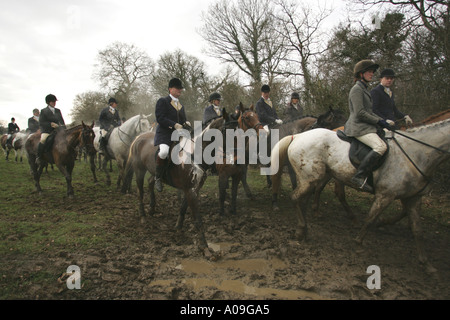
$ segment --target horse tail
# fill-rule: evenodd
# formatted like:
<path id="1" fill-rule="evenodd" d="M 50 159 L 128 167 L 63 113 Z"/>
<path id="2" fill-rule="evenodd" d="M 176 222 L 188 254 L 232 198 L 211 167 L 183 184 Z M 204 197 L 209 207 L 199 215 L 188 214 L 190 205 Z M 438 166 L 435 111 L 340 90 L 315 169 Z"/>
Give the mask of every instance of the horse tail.
<path id="1" fill-rule="evenodd" d="M 122 192 L 126 192 L 126 191 L 129 187 L 132 181 L 132 179 L 134 172 L 134 167 L 138 157 L 135 155 L 139 154 L 137 152 L 137 143 L 138 139 L 135 139 L 130 146 L 128 155 L 124 171 L 124 180 L 122 188 Z"/>
<path id="2" fill-rule="evenodd" d="M 271 168 L 271 172 L 276 172 L 271 176 L 272 184 L 272 193 L 278 193 L 281 183 L 281 179 L 284 165 L 286 165 L 288 160 L 288 149 L 291 143 L 294 139 L 294 136 L 290 135 L 283 138 L 276 144 L 272 150 L 271 155 Z M 278 170 L 275 170 L 273 166 L 278 165 Z"/>

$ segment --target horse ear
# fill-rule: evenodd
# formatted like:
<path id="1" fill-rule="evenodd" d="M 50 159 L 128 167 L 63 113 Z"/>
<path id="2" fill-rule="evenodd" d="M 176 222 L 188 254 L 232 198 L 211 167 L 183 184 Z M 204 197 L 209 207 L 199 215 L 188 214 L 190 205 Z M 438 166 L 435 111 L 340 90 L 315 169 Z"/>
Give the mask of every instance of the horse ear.
<path id="1" fill-rule="evenodd" d="M 83 128 L 84 126 L 85 128 L 86 124 L 85 126 L 84 121 L 82 121 Z"/>
<path id="2" fill-rule="evenodd" d="M 253 113 L 254 109 L 254 107 L 253 103 L 250 107 L 250 109 Z"/>
<path id="3" fill-rule="evenodd" d="M 95 124 L 95 120 L 93 120 L 92 123 L 91 128 L 93 128 Z"/>

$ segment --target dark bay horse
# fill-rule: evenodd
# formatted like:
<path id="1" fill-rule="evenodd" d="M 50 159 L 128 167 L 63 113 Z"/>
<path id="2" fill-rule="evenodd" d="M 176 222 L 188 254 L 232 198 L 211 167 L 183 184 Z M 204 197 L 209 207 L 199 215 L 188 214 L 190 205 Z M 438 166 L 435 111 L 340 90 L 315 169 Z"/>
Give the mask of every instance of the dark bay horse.
<path id="1" fill-rule="evenodd" d="M 43 163 L 38 167 L 36 163 L 37 152 L 37 148 L 40 141 L 41 135 L 39 131 L 34 134 L 30 135 L 25 144 L 25 149 L 27 153 L 28 160 L 34 179 L 37 192 L 41 193 L 42 191 L 40 184 L 40 177 L 44 168 L 48 163 L 55 164 L 66 179 L 67 187 L 67 194 L 70 198 L 75 194 L 72 185 L 72 173 L 78 152 L 78 147 L 85 147 L 89 152 L 94 148 L 93 141 L 95 136 L 93 131 L 94 123 L 90 126 L 86 125 L 82 122 L 82 124 L 69 129 L 58 128 L 54 137 L 54 141 L 49 151 L 44 152 L 42 157 Z"/>
<path id="2" fill-rule="evenodd" d="M 180 164 L 173 163 L 172 158 L 174 153 L 172 149 L 169 163 L 162 178 L 162 182 L 182 191 L 184 195 L 176 225 L 176 230 L 181 230 L 183 225 L 187 208 L 190 207 L 193 215 L 193 223 L 197 233 L 199 249 L 207 256 L 211 256 L 212 252 L 209 249 L 205 238 L 203 224 L 201 215 L 199 211 L 199 192 L 207 177 L 205 169 L 195 163 L 187 161 L 180 156 L 179 160 Z M 155 132 L 145 132 L 137 137 L 133 142 L 130 148 L 125 170 L 125 175 L 132 169 L 135 175 L 138 190 L 139 210 L 142 223 L 146 215 L 143 201 L 144 191 L 144 177 L 148 171 L 151 175 L 149 179 L 150 205 L 149 215 L 155 214 L 156 199 L 154 190 L 156 162 L 156 157 L 159 147 L 154 145 L 154 140 Z M 193 155 L 193 143 L 191 139 L 182 137 L 179 143 L 183 145 L 184 151 Z"/>
<path id="3" fill-rule="evenodd" d="M 231 119 L 225 109 L 223 111 L 223 116 L 215 120 L 203 131 L 202 136 L 209 130 L 213 129 L 218 130 L 222 133 L 222 138 L 223 144 L 220 148 L 219 154 L 216 154 L 216 158 L 222 161 L 215 161 L 213 165 L 218 173 L 220 214 L 223 215 L 225 211 L 225 204 L 228 182 L 231 177 L 232 182 L 231 193 L 231 214 L 237 214 L 237 193 L 239 184 L 241 181 L 248 197 L 252 198 L 251 192 L 246 181 L 246 175 L 249 155 L 248 144 L 248 138 L 243 144 L 244 151 L 241 153 L 245 158 L 245 163 L 238 163 L 238 152 L 242 146 L 237 144 L 237 134 L 234 137 L 232 146 L 227 145 L 226 129 L 231 129 L 233 130 L 240 129 L 245 133 L 250 129 L 256 130 L 256 136 L 259 136 L 259 130 L 264 130 L 252 105 L 249 109 L 244 109 L 241 103 L 240 108 L 239 117 L 237 121 Z M 203 142 L 203 150 L 210 144 Z M 231 155 L 230 150 L 234 150 Z"/>

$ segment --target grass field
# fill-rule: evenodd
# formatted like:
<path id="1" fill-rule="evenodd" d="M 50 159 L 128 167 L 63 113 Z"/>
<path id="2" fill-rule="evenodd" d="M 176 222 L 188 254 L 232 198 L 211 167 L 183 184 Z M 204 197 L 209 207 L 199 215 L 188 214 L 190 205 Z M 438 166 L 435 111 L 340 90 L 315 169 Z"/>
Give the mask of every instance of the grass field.
<path id="1" fill-rule="evenodd" d="M 42 270 L 37 266 L 34 272 L 12 276 L 6 272 L 14 266 L 19 269 L 24 257 L 46 256 L 50 252 L 73 252 L 89 250 L 93 251 L 105 249 L 128 241 L 130 246 L 137 245 L 129 240 L 132 234 L 121 232 L 121 224 L 124 220 L 136 218 L 138 207 L 136 193 L 124 195 L 117 191 L 114 184 L 117 176 L 117 169 L 114 163 L 112 175 L 113 185 L 109 187 L 105 185 L 105 177 L 103 173 L 97 173 L 100 183 L 94 184 L 88 164 L 83 161 L 77 161 L 73 175 L 74 199 L 66 198 L 66 181 L 56 168 L 43 174 L 41 184 L 44 192 L 41 196 L 34 192 L 34 186 L 26 158 L 22 164 L 11 161 L 7 162 L 1 159 L 0 167 L 0 255 L 4 258 L 0 259 L 0 299 L 21 299 L 20 287 L 32 283 L 36 285 L 54 282 L 58 275 Z M 445 226 L 450 227 L 449 207 L 450 209 L 448 193 L 424 197 L 423 212 L 423 219 L 433 219 Z M 256 167 L 249 170 L 249 184 L 258 201 L 252 203 L 263 211 L 271 210 L 271 196 L 265 182 L 265 177 L 259 175 Z M 371 196 L 347 188 L 347 199 L 355 212 L 368 212 L 371 202 Z M 213 176 L 208 178 L 201 192 L 202 199 L 214 199 L 207 204 L 213 204 L 208 208 L 202 208 L 206 212 L 218 210 L 217 177 Z M 342 210 L 338 201 L 333 193 L 331 184 L 324 191 L 321 198 L 321 205 L 325 211 Z M 163 211 L 174 206 L 174 201 L 177 197 L 177 191 L 169 187 L 165 187 L 164 198 L 160 197 L 157 210 Z M 282 193 L 280 197 L 281 208 L 290 211 L 291 205 L 289 200 L 290 186 L 287 177 L 284 177 Z M 241 188 L 237 207 L 244 208 L 248 203 Z M 389 208 L 387 213 L 400 209 L 400 203 L 397 202 Z"/>

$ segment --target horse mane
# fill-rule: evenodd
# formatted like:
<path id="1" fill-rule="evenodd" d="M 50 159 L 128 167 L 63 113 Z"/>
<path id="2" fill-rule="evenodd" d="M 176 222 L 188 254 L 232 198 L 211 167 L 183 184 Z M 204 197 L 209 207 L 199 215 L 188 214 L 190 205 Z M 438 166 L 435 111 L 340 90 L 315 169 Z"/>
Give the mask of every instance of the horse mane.
<path id="1" fill-rule="evenodd" d="M 415 126 L 420 126 L 424 124 L 439 118 L 443 115 L 450 112 L 450 109 L 448 109 L 446 110 L 441 112 L 434 115 L 430 116 L 427 118 L 416 124 L 418 125 Z"/>
<path id="2" fill-rule="evenodd" d="M 224 119 L 223 117 L 221 117 L 214 119 L 209 125 L 209 129 L 218 129 L 222 127 Z"/>
<path id="3" fill-rule="evenodd" d="M 82 125 L 78 125 L 70 128 L 65 129 L 66 133 L 70 134 L 77 130 L 81 129 L 82 127 Z"/>
<path id="4" fill-rule="evenodd" d="M 432 123 L 423 125 L 419 125 L 419 126 L 407 129 L 406 132 L 417 132 L 428 128 L 433 127 L 443 126 L 450 122 L 450 118 L 447 119 Z"/>

